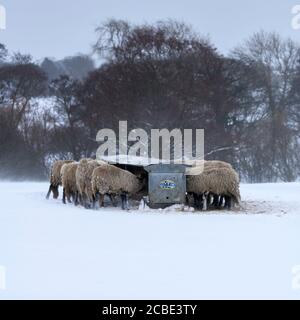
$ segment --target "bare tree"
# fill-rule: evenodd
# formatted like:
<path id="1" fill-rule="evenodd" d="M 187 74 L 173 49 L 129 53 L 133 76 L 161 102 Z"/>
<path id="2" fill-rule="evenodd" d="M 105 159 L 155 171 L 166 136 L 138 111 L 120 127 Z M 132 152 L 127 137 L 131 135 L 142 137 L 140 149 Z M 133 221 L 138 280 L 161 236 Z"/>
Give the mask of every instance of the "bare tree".
<path id="1" fill-rule="evenodd" d="M 43 95 L 45 92 L 47 84 L 47 79 L 45 75 L 38 66 L 31 63 L 26 63 L 22 64 L 11 64 L 5 65 L 0 68 L 0 107 L 7 109 L 7 120 L 11 128 L 17 129 L 26 112 L 28 112 L 30 108 L 30 101 L 35 97 Z"/>
<path id="2" fill-rule="evenodd" d="M 260 84 L 260 89 L 255 92 L 257 104 L 257 109 L 256 114 L 260 116 L 254 122 L 259 122 L 264 130 L 264 140 L 267 141 L 268 148 L 262 151 L 269 156 L 264 159 L 268 162 L 263 163 L 266 179 L 270 181 L 279 177 L 284 180 L 294 180 L 295 176 L 290 169 L 298 164 L 293 161 L 291 164 L 290 149 L 295 147 L 294 135 L 290 126 L 289 112 L 291 96 L 292 84 L 294 77 L 299 56 L 299 45 L 289 39 L 285 40 L 275 33 L 267 33 L 262 31 L 255 34 L 241 46 L 237 48 L 233 51 L 233 56 L 247 65 L 255 67 L 257 71 L 257 80 Z"/>
<path id="3" fill-rule="evenodd" d="M 61 76 L 57 79 L 52 81 L 50 88 L 50 94 L 55 97 L 55 103 L 54 107 L 57 117 L 55 125 L 52 134 L 54 147 L 59 147 L 62 143 L 66 152 L 71 152 L 74 159 L 79 159 L 82 154 L 85 150 L 85 138 L 84 129 L 81 124 L 82 124 L 80 117 L 79 111 L 80 106 L 77 94 L 80 84 L 79 80 L 74 80 L 67 76 Z"/>

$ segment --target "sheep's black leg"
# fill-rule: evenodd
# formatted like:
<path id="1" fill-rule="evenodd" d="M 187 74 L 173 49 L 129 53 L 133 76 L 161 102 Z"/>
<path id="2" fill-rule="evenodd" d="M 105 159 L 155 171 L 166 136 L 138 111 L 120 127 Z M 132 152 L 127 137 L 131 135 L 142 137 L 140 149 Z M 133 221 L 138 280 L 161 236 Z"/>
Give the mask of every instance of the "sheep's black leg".
<path id="1" fill-rule="evenodd" d="M 66 203 L 66 197 L 65 188 L 63 188 L 63 199 L 62 200 L 65 205 Z"/>
<path id="2" fill-rule="evenodd" d="M 214 200 L 214 194 L 212 193 L 208 193 L 207 198 L 207 208 L 211 207 L 212 205 L 213 207 L 214 202 L 213 204 Z"/>
<path id="3" fill-rule="evenodd" d="M 186 205 L 190 206 L 189 196 L 190 195 L 186 194 L 185 199 Z"/>
<path id="4" fill-rule="evenodd" d="M 53 198 L 56 199 L 58 198 L 59 194 L 58 190 L 58 186 L 54 186 L 52 183 L 49 187 L 48 193 L 47 194 L 46 199 L 49 199 L 50 197 L 51 191 L 53 194 Z"/>
<path id="5" fill-rule="evenodd" d="M 129 204 L 129 197 L 127 193 L 126 194 L 126 209 L 129 210 L 130 209 Z"/>
<path id="6" fill-rule="evenodd" d="M 232 206 L 232 200 L 230 196 L 225 196 L 225 208 L 228 208 L 226 209 L 231 210 Z"/>
<path id="7" fill-rule="evenodd" d="M 203 208 L 203 203 L 202 199 L 203 195 L 201 194 L 197 195 L 199 194 L 193 193 L 194 201 L 194 207 L 197 209 L 202 210 Z"/>
<path id="8" fill-rule="evenodd" d="M 201 194 L 198 196 L 199 198 L 198 202 L 199 200 L 199 208 L 200 210 L 204 210 L 204 204 L 205 206 L 204 200 L 206 200 L 205 195 L 206 194 Z"/>
<path id="9" fill-rule="evenodd" d="M 84 194 L 85 193 L 81 194 L 81 203 L 83 207 L 86 207 L 86 199 Z"/>
<path id="10" fill-rule="evenodd" d="M 218 208 L 219 206 L 219 195 L 213 194 L 213 206 L 214 208 Z"/>
<path id="11" fill-rule="evenodd" d="M 99 192 L 96 192 L 93 196 L 93 209 L 96 209 L 96 204 L 99 200 L 99 206 L 100 204 L 100 196 Z"/>
<path id="12" fill-rule="evenodd" d="M 124 194 L 121 194 L 121 202 L 122 210 L 125 210 L 125 205 L 126 199 Z"/>
<path id="13" fill-rule="evenodd" d="M 130 209 L 128 207 L 128 195 L 126 193 L 122 193 L 121 196 L 122 206 L 122 210 L 126 210 Z"/>
<path id="14" fill-rule="evenodd" d="M 78 190 L 75 194 L 74 205 L 77 206 L 79 205 L 79 194 Z"/>
<path id="15" fill-rule="evenodd" d="M 68 203 L 72 203 L 71 196 L 72 195 L 68 192 L 67 191 L 66 195 Z"/>
<path id="16" fill-rule="evenodd" d="M 195 208 L 198 208 L 199 202 L 199 198 L 197 194 L 195 193 L 193 193 L 194 205 Z"/>
<path id="17" fill-rule="evenodd" d="M 97 202 L 96 196 L 93 195 L 92 198 L 92 208 L 95 209 L 96 205 L 96 200 Z"/>
<path id="18" fill-rule="evenodd" d="M 143 197 L 142 200 L 143 205 L 143 209 L 145 209 L 147 203 L 146 198 L 147 197 Z"/>
<path id="19" fill-rule="evenodd" d="M 81 205 L 83 205 L 83 200 L 82 196 L 78 191 L 78 203 Z"/>
<path id="20" fill-rule="evenodd" d="M 88 197 L 87 196 L 84 192 L 82 195 L 82 203 L 85 209 L 89 209 Z"/>
<path id="21" fill-rule="evenodd" d="M 209 193 L 203 193 L 202 196 L 202 210 L 204 210 L 204 211 L 208 210 Z"/>
<path id="22" fill-rule="evenodd" d="M 109 197 L 111 202 L 114 207 L 118 206 L 117 205 L 117 204 L 116 200 L 115 195 L 109 194 Z"/>
<path id="23" fill-rule="evenodd" d="M 100 207 L 104 207 L 104 195 L 100 194 L 99 197 L 99 205 Z"/>
<path id="24" fill-rule="evenodd" d="M 86 196 L 85 199 L 86 199 L 85 202 L 85 208 L 87 209 L 91 209 L 91 205 L 92 207 L 90 199 Z"/>
<path id="25" fill-rule="evenodd" d="M 48 192 L 46 196 L 47 201 L 48 200 L 50 196 L 52 189 L 52 185 L 50 185 L 49 188 Z"/>
<path id="26" fill-rule="evenodd" d="M 219 201 L 219 205 L 218 203 L 219 208 L 222 208 L 224 201 L 224 197 L 225 196 L 221 195 Z"/>
<path id="27" fill-rule="evenodd" d="M 195 201 L 194 194 L 192 193 L 187 193 L 186 196 L 186 204 L 190 207 L 191 207 L 195 205 Z"/>
<path id="28" fill-rule="evenodd" d="M 59 186 L 57 185 L 58 186 L 54 186 L 52 185 L 53 198 L 56 199 L 58 199 L 59 195 L 59 190 L 58 192 Z"/>

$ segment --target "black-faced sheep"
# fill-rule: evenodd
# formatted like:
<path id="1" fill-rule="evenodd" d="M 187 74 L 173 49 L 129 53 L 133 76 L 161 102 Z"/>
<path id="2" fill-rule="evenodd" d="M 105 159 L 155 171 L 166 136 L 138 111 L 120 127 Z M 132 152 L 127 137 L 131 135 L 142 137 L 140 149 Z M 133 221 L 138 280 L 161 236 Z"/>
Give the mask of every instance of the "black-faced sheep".
<path id="1" fill-rule="evenodd" d="M 71 198 L 76 206 L 78 203 L 78 191 L 76 181 L 76 171 L 78 166 L 78 162 L 71 162 L 73 163 L 64 164 L 61 169 L 62 180 L 63 192 L 63 203 L 66 203 L 66 197 L 69 203 L 70 201 L 71 203 Z"/>
<path id="2" fill-rule="evenodd" d="M 57 199 L 59 195 L 59 190 L 58 192 L 59 186 L 63 185 L 62 184 L 61 177 L 61 169 L 64 164 L 72 163 L 74 161 L 72 160 L 59 160 L 55 162 L 54 162 L 51 168 L 50 179 L 50 185 L 49 190 L 46 197 L 48 200 L 52 191 L 53 195 L 53 199 Z"/>
<path id="3" fill-rule="evenodd" d="M 100 206 L 104 206 L 104 195 L 120 195 L 122 203 L 122 210 L 128 209 L 128 195 L 134 195 L 144 188 L 144 182 L 136 176 L 128 171 L 118 168 L 115 166 L 107 164 L 96 168 L 93 172 L 92 177 L 92 188 L 94 197 L 96 198 L 100 195 Z"/>
<path id="4" fill-rule="evenodd" d="M 93 170 L 98 167 L 107 163 L 105 162 L 100 160 L 82 159 L 79 163 L 79 164 L 76 171 L 76 179 L 77 189 L 79 194 L 79 198 L 81 203 L 84 207 L 89 208 L 92 202 L 93 203 L 94 202 L 91 182 Z"/>
<path id="5" fill-rule="evenodd" d="M 204 170 L 201 174 L 195 175 L 191 175 L 187 176 L 187 192 L 194 195 L 199 198 L 205 196 L 206 196 L 210 193 L 221 196 L 225 197 L 225 207 L 230 209 L 232 205 L 232 199 L 234 204 L 235 203 L 239 204 L 240 202 L 239 179 L 237 173 L 232 169 L 224 167 L 217 168 L 213 167 Z"/>

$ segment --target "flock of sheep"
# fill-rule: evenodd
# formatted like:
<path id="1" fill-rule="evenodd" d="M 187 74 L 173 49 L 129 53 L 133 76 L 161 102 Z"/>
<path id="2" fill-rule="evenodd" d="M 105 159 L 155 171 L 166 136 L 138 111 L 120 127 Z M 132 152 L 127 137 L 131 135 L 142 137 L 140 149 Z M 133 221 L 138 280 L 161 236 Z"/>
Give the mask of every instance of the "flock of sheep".
<path id="1" fill-rule="evenodd" d="M 148 178 L 145 170 L 126 170 L 119 165 L 111 165 L 101 160 L 83 159 L 78 162 L 71 160 L 59 160 L 54 163 L 51 169 L 50 185 L 47 197 L 48 200 L 52 191 L 54 199 L 57 199 L 59 195 L 59 186 L 63 186 L 63 203 L 72 202 L 76 205 L 81 205 L 87 208 L 94 208 L 99 200 L 100 207 L 104 207 L 104 197 L 108 196 L 115 207 L 117 204 L 117 196 L 121 197 L 121 205 L 123 210 L 129 209 L 129 197 L 136 200 L 140 201 L 147 196 Z M 238 175 L 231 165 L 225 162 L 219 161 L 204 161 L 203 166 L 197 166 L 188 167 L 186 171 L 187 179 L 187 189 L 186 200 L 188 205 L 193 206 L 197 209 L 205 210 L 209 208 L 225 208 L 229 209 L 235 204 L 240 204 L 239 179 Z"/>
<path id="2" fill-rule="evenodd" d="M 114 206 L 116 203 L 115 198 L 117 195 L 121 196 L 123 210 L 128 209 L 128 196 L 138 194 L 146 185 L 144 177 L 136 175 L 132 173 L 100 160 L 87 159 L 83 159 L 78 162 L 67 160 L 59 160 L 54 163 L 51 170 L 50 183 L 47 200 L 52 192 L 55 199 L 59 197 L 58 187 L 63 186 L 63 203 L 72 202 L 76 205 L 81 205 L 87 208 L 95 207 L 96 201 L 99 201 L 100 206 L 104 207 L 104 196 L 108 194 Z"/>

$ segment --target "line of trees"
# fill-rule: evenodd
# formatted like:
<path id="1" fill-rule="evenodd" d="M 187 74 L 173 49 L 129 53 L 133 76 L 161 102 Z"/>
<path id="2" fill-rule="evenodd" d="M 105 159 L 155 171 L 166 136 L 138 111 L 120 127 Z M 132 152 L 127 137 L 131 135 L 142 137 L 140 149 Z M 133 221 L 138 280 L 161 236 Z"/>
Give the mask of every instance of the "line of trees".
<path id="1" fill-rule="evenodd" d="M 43 70 L 26 55 L 15 54 L 10 57 L 4 45 L 0 47 L 0 177 L 27 178 L 44 178 L 52 160 L 58 158 L 79 158 L 83 156 L 93 156 L 97 148 L 95 140 L 97 131 L 102 128 L 118 129 L 118 120 L 128 120 L 129 128 L 142 128 L 148 131 L 153 128 L 196 128 L 205 128 L 205 152 L 209 158 L 229 161 L 237 168 L 244 180 L 251 182 L 294 181 L 299 176 L 300 164 L 300 48 L 298 44 L 289 39 L 283 39 L 276 33 L 259 32 L 255 34 L 241 46 L 236 48 L 227 56 L 221 55 L 208 39 L 201 37 L 185 24 L 174 21 L 167 21 L 149 25 L 133 25 L 124 21 L 110 20 L 97 29 L 97 40 L 93 48 L 103 63 L 83 79 L 78 79 L 69 75 L 61 75 L 55 79 L 47 77 Z"/>

